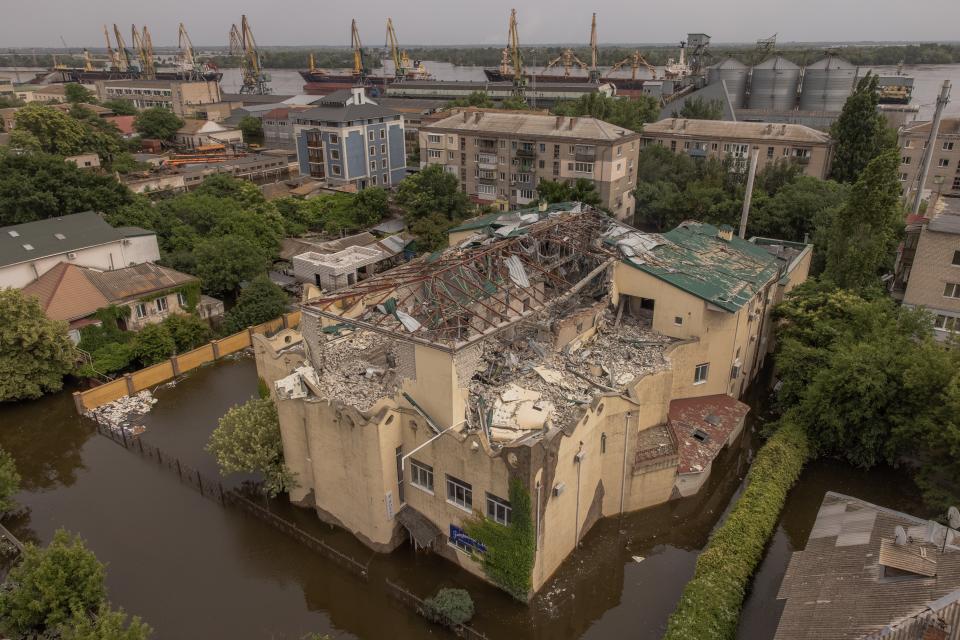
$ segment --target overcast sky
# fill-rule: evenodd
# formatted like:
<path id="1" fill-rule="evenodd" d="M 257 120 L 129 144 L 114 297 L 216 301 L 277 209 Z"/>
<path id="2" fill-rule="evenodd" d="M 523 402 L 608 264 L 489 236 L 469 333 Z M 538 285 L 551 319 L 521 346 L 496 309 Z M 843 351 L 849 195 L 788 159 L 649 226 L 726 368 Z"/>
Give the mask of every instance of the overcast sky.
<path id="1" fill-rule="evenodd" d="M 228 29 L 245 11 L 260 45 L 349 45 L 350 18 L 357 18 L 365 45 L 383 46 L 386 17 L 392 16 L 402 44 L 501 44 L 505 41 L 510 7 L 518 7 L 521 44 L 588 41 L 591 11 L 597 11 L 600 43 L 658 43 L 678 41 L 688 32 L 708 32 L 715 42 L 747 42 L 777 33 L 779 41 L 847 41 L 960 40 L 960 0 L 707 0 L 665 1 L 595 0 L 591 3 L 573 0 L 407 0 L 402 2 L 382 0 L 260 0 L 252 3 L 241 0 L 0 0 L 0 47 L 59 46 L 61 35 L 70 47 L 103 46 L 102 23 L 118 23 L 128 34 L 131 23 L 149 26 L 155 46 L 176 44 L 178 22 L 184 21 L 195 45 L 226 45 Z"/>

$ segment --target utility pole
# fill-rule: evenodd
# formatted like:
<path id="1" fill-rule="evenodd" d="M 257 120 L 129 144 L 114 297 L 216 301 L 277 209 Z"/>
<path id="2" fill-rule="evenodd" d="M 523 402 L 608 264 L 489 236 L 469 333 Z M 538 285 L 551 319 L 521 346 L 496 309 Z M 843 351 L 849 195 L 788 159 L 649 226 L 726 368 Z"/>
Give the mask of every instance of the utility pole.
<path id="1" fill-rule="evenodd" d="M 747 224 L 752 198 L 752 192 L 754 184 L 759 154 L 759 147 L 755 145 L 752 150 L 742 211 L 739 230 L 739 238 L 745 239 Z"/>
<path id="2" fill-rule="evenodd" d="M 935 143 L 938 135 L 943 111 L 949 100 L 951 85 L 950 80 L 944 80 L 940 94 L 937 99 L 935 112 L 931 125 L 930 132 L 924 152 L 914 200 L 912 210 L 913 215 L 918 216 L 922 198 L 923 189 L 928 177 L 930 166 L 932 162 Z"/>

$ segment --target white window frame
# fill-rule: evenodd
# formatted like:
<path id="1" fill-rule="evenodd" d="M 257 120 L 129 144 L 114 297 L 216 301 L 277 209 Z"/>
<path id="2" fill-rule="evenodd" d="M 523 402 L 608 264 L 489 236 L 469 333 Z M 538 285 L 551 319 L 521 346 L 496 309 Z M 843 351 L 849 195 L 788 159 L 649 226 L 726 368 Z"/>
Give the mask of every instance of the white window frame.
<path id="1" fill-rule="evenodd" d="M 446 475 L 446 499 L 447 503 L 467 512 L 472 513 L 472 485 L 450 475 Z"/>
<path id="2" fill-rule="evenodd" d="M 168 305 L 167 300 L 165 296 L 162 296 L 155 299 L 155 305 L 158 313 L 165 313 L 168 309 Z"/>
<path id="3" fill-rule="evenodd" d="M 335 165 L 331 166 L 331 175 L 336 176 L 341 176 L 342 174 L 341 167 L 338 165 Z"/>
<path id="4" fill-rule="evenodd" d="M 333 160 L 339 161 L 340 159 L 339 149 L 330 149 L 330 159 Z"/>
<path id="5" fill-rule="evenodd" d="M 339 142 L 339 138 L 337 134 L 331 134 L 330 137 L 330 143 L 333 144 L 338 144 Z"/>
<path id="6" fill-rule="evenodd" d="M 504 526 L 509 526 L 512 516 L 512 507 L 508 501 L 487 492 L 486 497 L 486 508 L 487 518 Z"/>
<path id="7" fill-rule="evenodd" d="M 952 151 L 954 147 L 954 143 L 951 141 L 944 141 L 942 145 L 942 150 L 945 151 Z"/>
<path id="8" fill-rule="evenodd" d="M 186 295 L 182 292 L 177 292 L 177 298 L 179 305 L 183 308 L 187 307 L 188 303 Z"/>
<path id="9" fill-rule="evenodd" d="M 432 466 L 420 462 L 411 458 L 410 461 L 410 484 L 427 493 L 434 496 L 434 471 Z"/>
<path id="10" fill-rule="evenodd" d="M 427 139 L 428 143 L 433 144 L 439 144 L 442 140 L 442 136 L 438 134 L 428 134 Z"/>
<path id="11" fill-rule="evenodd" d="M 960 299 L 960 283 L 954 283 L 946 282 L 943 296 L 947 298 Z"/>
<path id="12" fill-rule="evenodd" d="M 698 385 L 706 383 L 708 380 L 710 363 L 701 363 L 695 366 L 694 379 L 694 385 Z"/>
<path id="13" fill-rule="evenodd" d="M 442 155 L 441 151 L 438 149 L 428 149 L 428 159 L 441 159 Z"/>
<path id="14" fill-rule="evenodd" d="M 381 169 L 387 169 L 387 166 L 388 164 L 386 159 L 382 159 L 381 162 Z"/>
<path id="15" fill-rule="evenodd" d="M 135 315 L 137 319 L 142 319 L 147 316 L 146 307 L 145 303 L 138 303 L 135 307 Z"/>
<path id="16" fill-rule="evenodd" d="M 369 130 L 368 133 L 368 141 L 375 141 L 375 133 L 373 130 Z"/>
<path id="17" fill-rule="evenodd" d="M 379 130 L 379 138 L 381 139 L 385 139 L 386 137 L 386 130 L 387 129 L 383 128 Z"/>
<path id="18" fill-rule="evenodd" d="M 949 166 L 949 159 L 945 158 L 941 158 L 939 159 L 938 160 L 938 168 L 948 168 Z"/>
<path id="19" fill-rule="evenodd" d="M 960 331 L 960 318 L 938 314 L 935 319 L 934 327 L 939 330 L 951 332 L 955 333 Z"/>
<path id="20" fill-rule="evenodd" d="M 574 172 L 577 173 L 594 174 L 594 163 L 580 162 L 574 162 Z"/>

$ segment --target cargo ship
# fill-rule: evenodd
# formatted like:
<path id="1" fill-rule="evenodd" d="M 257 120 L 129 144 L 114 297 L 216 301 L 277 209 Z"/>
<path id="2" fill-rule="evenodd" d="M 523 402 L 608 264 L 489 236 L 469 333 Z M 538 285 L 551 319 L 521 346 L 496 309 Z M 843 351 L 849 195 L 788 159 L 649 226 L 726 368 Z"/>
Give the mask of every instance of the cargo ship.
<path id="1" fill-rule="evenodd" d="M 878 76 L 878 100 L 880 104 L 897 104 L 904 105 L 909 104 L 912 98 L 912 93 L 914 85 L 914 78 L 903 74 L 901 65 L 898 69 L 896 75 L 882 76 Z"/>
<path id="2" fill-rule="evenodd" d="M 99 80 L 110 80 L 137 79 L 141 77 L 140 71 L 136 69 L 121 71 L 113 69 L 100 69 L 70 68 L 56 67 L 44 74 L 40 81 L 48 83 L 61 83 L 74 82 L 84 84 L 89 84 Z M 221 81 L 223 74 L 217 69 L 211 66 L 198 72 L 181 70 L 176 68 L 167 70 L 161 68 L 155 72 L 154 79 L 163 80 L 192 80 Z"/>

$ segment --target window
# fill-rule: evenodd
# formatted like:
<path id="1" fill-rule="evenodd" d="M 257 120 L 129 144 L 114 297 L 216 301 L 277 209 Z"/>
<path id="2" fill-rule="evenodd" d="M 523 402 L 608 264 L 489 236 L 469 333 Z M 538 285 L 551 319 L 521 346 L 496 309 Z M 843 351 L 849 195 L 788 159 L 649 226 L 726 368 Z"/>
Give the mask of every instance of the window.
<path id="1" fill-rule="evenodd" d="M 906 182 L 908 178 L 908 175 L 905 173 L 900 173 L 899 178 L 900 181 L 902 182 Z"/>
<path id="2" fill-rule="evenodd" d="M 706 382 L 708 377 L 709 367 L 709 363 L 701 363 L 703 364 L 698 364 L 695 368 L 694 384 L 701 384 Z"/>
<path id="3" fill-rule="evenodd" d="M 674 324 L 678 326 L 682 325 L 683 323 L 683 318 L 680 316 L 676 316 L 674 319 Z"/>
<path id="4" fill-rule="evenodd" d="M 168 307 L 166 296 L 155 299 L 155 303 L 157 311 L 162 313 L 166 311 Z"/>
<path id="5" fill-rule="evenodd" d="M 594 169 L 594 163 L 575 162 L 574 165 L 574 171 L 578 173 L 593 173 Z"/>
<path id="6" fill-rule="evenodd" d="M 712 143 L 711 144 L 711 150 L 716 151 L 718 150 L 718 143 L 714 142 Z"/>
<path id="7" fill-rule="evenodd" d="M 960 250 L 958 250 L 954 252 L 952 260 L 952 265 L 956 266 L 960 266 Z"/>
<path id="8" fill-rule="evenodd" d="M 371 130 L 369 131 L 368 132 L 368 140 L 370 141 L 374 141 L 375 139 L 375 132 Z"/>
<path id="9" fill-rule="evenodd" d="M 938 167 L 943 168 L 945 168 L 949 166 L 949 159 L 943 158 L 942 158 L 938 160 Z"/>
<path id="10" fill-rule="evenodd" d="M 335 165 L 331 167 L 332 175 L 336 176 L 340 176 L 341 174 L 341 170 L 340 166 L 336 165 Z"/>
<path id="11" fill-rule="evenodd" d="M 538 163 L 538 168 L 540 169 L 544 169 L 545 167 L 545 161 L 543 160 L 539 160 Z"/>
<path id="12" fill-rule="evenodd" d="M 437 144 L 441 142 L 441 136 L 439 135 L 434 134 L 430 134 L 426 137 L 428 138 L 428 142 L 432 144 Z"/>
<path id="13" fill-rule="evenodd" d="M 944 297 L 953 298 L 960 298 L 960 283 L 946 283 L 944 293 Z"/>
<path id="14" fill-rule="evenodd" d="M 411 458 L 410 462 L 411 468 L 410 476 L 412 485 L 430 493 L 434 492 L 434 473 L 432 467 Z"/>
<path id="15" fill-rule="evenodd" d="M 534 198 L 534 190 L 530 189 L 518 189 L 518 194 L 521 198 L 530 199 Z"/>
<path id="16" fill-rule="evenodd" d="M 376 147 L 374 146 L 370 146 L 368 149 L 370 157 L 376 154 Z"/>
<path id="17" fill-rule="evenodd" d="M 505 526 L 510 525 L 512 510 L 510 503 L 492 494 L 486 493 L 487 505 L 487 517 L 492 520 Z"/>
<path id="18" fill-rule="evenodd" d="M 601 454 L 605 454 L 606 452 L 607 435 L 604 433 L 601 434 L 600 445 L 600 450 Z"/>
<path id="19" fill-rule="evenodd" d="M 381 144 L 380 147 L 380 153 L 382 154 L 386 154 L 386 146 L 385 144 Z M 454 153 L 450 152 L 450 156 L 452 159 L 453 154 Z"/>
<path id="20" fill-rule="evenodd" d="M 183 308 L 187 307 L 188 303 L 186 295 L 182 292 L 177 292 L 177 296 L 178 304 Z"/>
<path id="21" fill-rule="evenodd" d="M 339 150 L 335 149 L 331 149 L 330 152 L 330 156 L 331 160 L 339 160 L 340 158 Z"/>
<path id="22" fill-rule="evenodd" d="M 385 139 L 386 135 L 386 130 L 385 128 L 379 130 L 379 135 L 380 139 Z"/>
<path id="23" fill-rule="evenodd" d="M 377 177 L 376 175 L 372 175 L 371 178 L 372 185 L 377 185 Z"/>
<path id="24" fill-rule="evenodd" d="M 441 151 L 436 149 L 428 149 L 428 158 L 433 159 L 440 159 L 441 157 Z"/>
<path id="25" fill-rule="evenodd" d="M 376 160 L 370 160 L 369 165 L 370 165 L 370 169 L 371 171 L 375 171 L 377 167 L 377 163 Z"/>
<path id="26" fill-rule="evenodd" d="M 137 319 L 141 319 L 147 316 L 146 307 L 144 303 L 138 303 L 135 308 L 135 314 Z"/>
<path id="27" fill-rule="evenodd" d="M 769 146 L 767 148 L 767 158 L 771 160 L 774 156 L 775 147 Z"/>
<path id="28" fill-rule="evenodd" d="M 675 140 L 671 140 L 670 145 L 670 147 L 671 151 L 675 152 L 677 148 L 677 143 Z"/>
<path id="29" fill-rule="evenodd" d="M 472 510 L 472 487 L 470 484 L 448 475 L 446 477 L 447 497 L 447 501 L 459 507 L 469 511 Z"/>
<path id="30" fill-rule="evenodd" d="M 334 134 L 330 134 L 330 143 L 333 144 L 337 144 L 339 141 L 338 135 Z"/>
<path id="31" fill-rule="evenodd" d="M 905 141 L 904 148 L 912 148 L 913 145 L 912 144 L 913 141 L 909 139 L 908 139 Z"/>
<path id="32" fill-rule="evenodd" d="M 622 146 L 618 146 L 616 152 L 617 156 L 620 157 L 622 156 Z"/>
<path id="33" fill-rule="evenodd" d="M 906 165 L 907 165 L 911 164 L 912 158 L 909 156 L 903 156 L 901 159 L 901 164 Z"/>
<path id="34" fill-rule="evenodd" d="M 388 162 L 386 159 L 382 159 L 381 164 L 381 169 L 387 169 Z"/>
<path id="35" fill-rule="evenodd" d="M 937 315 L 935 321 L 934 325 L 936 329 L 954 332 L 960 331 L 960 322 L 958 322 L 958 318 L 944 315 Z"/>
<path id="36" fill-rule="evenodd" d="M 447 154 L 447 159 L 450 160 L 454 160 L 455 155 L 453 151 L 448 151 Z"/>
<path id="37" fill-rule="evenodd" d="M 954 142 L 950 141 L 945 141 L 942 145 L 942 150 L 945 151 L 952 151 L 954 148 Z"/>
<path id="38" fill-rule="evenodd" d="M 690 149 L 690 143 L 689 141 L 685 141 L 684 144 L 684 149 L 686 150 Z"/>
<path id="39" fill-rule="evenodd" d="M 482 183 L 477 185 L 477 191 L 478 195 L 483 195 L 496 196 L 496 186 L 494 185 L 484 184 Z"/>

